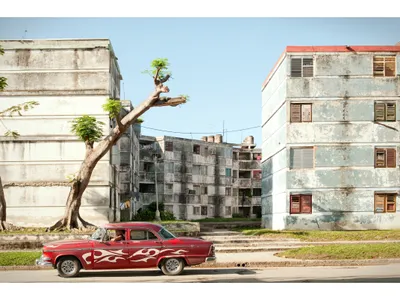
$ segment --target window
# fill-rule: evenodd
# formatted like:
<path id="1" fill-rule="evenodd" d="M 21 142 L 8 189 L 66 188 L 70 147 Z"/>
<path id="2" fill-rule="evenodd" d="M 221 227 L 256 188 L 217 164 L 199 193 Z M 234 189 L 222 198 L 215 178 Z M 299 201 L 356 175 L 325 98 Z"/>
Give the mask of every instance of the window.
<path id="1" fill-rule="evenodd" d="M 261 153 L 253 153 L 253 160 L 261 161 Z"/>
<path id="2" fill-rule="evenodd" d="M 292 58 L 291 61 L 291 77 L 313 77 L 313 58 Z"/>
<path id="3" fill-rule="evenodd" d="M 207 206 L 201 206 L 201 215 L 207 215 Z"/>
<path id="4" fill-rule="evenodd" d="M 231 168 L 226 168 L 226 175 L 227 177 L 231 177 Z"/>
<path id="5" fill-rule="evenodd" d="M 377 213 L 385 213 L 396 212 L 396 194 L 375 194 L 374 207 L 374 212 Z"/>
<path id="6" fill-rule="evenodd" d="M 130 235 L 130 239 L 133 240 L 157 240 L 158 238 L 152 232 L 145 230 L 131 230 Z"/>
<path id="7" fill-rule="evenodd" d="M 200 215 L 200 207 L 193 207 L 193 215 Z"/>
<path id="8" fill-rule="evenodd" d="M 238 160 L 238 152 L 233 152 L 233 160 Z"/>
<path id="9" fill-rule="evenodd" d="M 200 145 L 193 145 L 193 153 L 198 154 L 200 154 Z"/>
<path id="10" fill-rule="evenodd" d="M 296 169 L 313 168 L 314 166 L 314 151 L 313 147 L 306 147 L 302 148 L 291 148 L 290 151 L 290 168 L 292 169 Z"/>
<path id="11" fill-rule="evenodd" d="M 312 122 L 312 104 L 291 104 L 290 109 L 290 119 L 292 123 L 299 122 Z"/>
<path id="12" fill-rule="evenodd" d="M 153 184 L 143 184 L 141 183 L 139 187 L 139 192 L 142 193 L 155 193 L 155 185 Z"/>
<path id="13" fill-rule="evenodd" d="M 201 194 L 206 195 L 208 194 L 208 187 L 206 186 L 202 186 L 201 189 Z"/>
<path id="14" fill-rule="evenodd" d="M 231 196 L 232 194 L 232 189 L 228 187 L 226 187 L 225 190 L 225 195 L 227 196 Z"/>
<path id="15" fill-rule="evenodd" d="M 166 141 L 165 144 L 165 151 L 173 151 L 173 142 L 171 141 Z"/>
<path id="16" fill-rule="evenodd" d="M 173 184 L 170 184 L 166 183 L 165 185 L 165 189 L 166 193 L 172 193 L 173 191 Z"/>
<path id="17" fill-rule="evenodd" d="M 312 212 L 312 195 L 305 195 L 300 194 L 296 195 L 291 195 L 290 198 L 290 214 L 311 214 Z"/>
<path id="18" fill-rule="evenodd" d="M 193 185 L 193 189 L 194 189 L 196 195 L 200 195 L 201 194 L 201 190 L 199 185 Z"/>
<path id="19" fill-rule="evenodd" d="M 238 189 L 237 188 L 233 188 L 232 194 L 234 195 L 232 196 L 238 196 Z"/>
<path id="20" fill-rule="evenodd" d="M 392 148 L 376 148 L 375 151 L 375 168 L 396 168 L 396 149 Z"/>
<path id="21" fill-rule="evenodd" d="M 396 56 L 374 56 L 373 61 L 373 73 L 374 77 L 392 77 L 396 76 Z"/>
<path id="22" fill-rule="evenodd" d="M 144 162 L 143 165 L 143 170 L 146 172 L 154 172 L 154 163 L 152 162 Z"/>
<path id="23" fill-rule="evenodd" d="M 256 196 L 257 197 L 261 196 L 261 189 L 259 188 L 254 188 L 253 191 L 253 196 Z"/>
<path id="24" fill-rule="evenodd" d="M 253 170 L 253 179 L 260 180 L 261 180 L 261 170 Z"/>
<path id="25" fill-rule="evenodd" d="M 396 121 L 396 104 L 394 103 L 375 103 L 374 111 L 375 113 L 375 121 Z"/>

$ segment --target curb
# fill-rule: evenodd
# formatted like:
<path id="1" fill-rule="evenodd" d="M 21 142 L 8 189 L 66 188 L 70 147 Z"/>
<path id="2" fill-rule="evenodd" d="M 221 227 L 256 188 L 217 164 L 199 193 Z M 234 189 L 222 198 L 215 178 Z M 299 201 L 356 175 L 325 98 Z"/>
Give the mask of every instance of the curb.
<path id="1" fill-rule="evenodd" d="M 384 265 L 396 263 L 400 263 L 400 259 L 378 259 L 374 260 L 330 260 L 332 261 L 324 260 L 317 260 L 313 261 L 309 260 L 299 261 L 275 261 L 253 262 L 241 262 L 209 263 L 205 263 L 201 265 L 192 266 L 186 268 L 199 268 L 203 269 L 224 268 L 251 268 L 255 269 L 271 267 L 307 267 L 330 266 L 357 266 L 380 265 Z M 29 270 L 54 270 L 54 267 L 45 266 L 0 266 L 0 271 Z M 129 270 L 135 270 L 133 269 L 126 269 Z M 148 268 L 149 270 L 154 268 Z"/>

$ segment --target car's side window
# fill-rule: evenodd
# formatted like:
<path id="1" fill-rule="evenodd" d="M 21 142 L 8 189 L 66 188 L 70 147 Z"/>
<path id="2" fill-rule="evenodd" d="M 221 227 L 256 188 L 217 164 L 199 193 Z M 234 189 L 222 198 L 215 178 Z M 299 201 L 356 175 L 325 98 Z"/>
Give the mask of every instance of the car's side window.
<path id="1" fill-rule="evenodd" d="M 158 239 L 156 235 L 155 236 L 152 232 L 145 230 L 131 230 L 130 233 L 130 239 L 135 241 L 146 240 L 154 240 Z"/>

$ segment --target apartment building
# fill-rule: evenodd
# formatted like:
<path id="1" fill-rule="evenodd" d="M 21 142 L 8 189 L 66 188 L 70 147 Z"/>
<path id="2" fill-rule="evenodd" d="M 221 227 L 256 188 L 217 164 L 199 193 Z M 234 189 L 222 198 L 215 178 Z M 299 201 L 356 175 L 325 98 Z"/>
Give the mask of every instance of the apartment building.
<path id="1" fill-rule="evenodd" d="M 71 133 L 71 121 L 75 118 L 84 115 L 90 115 L 105 123 L 103 129 L 106 136 L 115 125 L 109 119 L 108 114 L 103 111 L 102 106 L 108 98 L 120 99 L 120 82 L 122 78 L 118 63 L 110 41 L 106 39 L 59 39 L 55 40 L 0 40 L 0 44 L 4 49 L 4 55 L 0 57 L 0 76 L 6 77 L 8 85 L 4 91 L 0 93 L 0 111 L 17 104 L 29 101 L 38 101 L 39 105 L 19 116 L 2 118 L 0 125 L 0 174 L 2 178 L 7 206 L 7 220 L 18 226 L 48 226 L 54 224 L 63 214 L 70 187 L 67 177 L 76 173 L 79 169 L 85 154 L 85 144 Z M 94 224 L 98 224 L 130 218 L 132 214 L 129 204 L 132 200 L 134 189 L 138 189 L 138 179 L 135 174 L 135 170 L 139 165 L 139 141 L 132 126 L 114 147 L 112 151 L 100 160 L 93 172 L 90 183 L 83 196 L 80 212 L 84 219 Z M 8 128 L 19 132 L 20 136 L 16 138 L 4 136 Z M 128 113 L 132 108 L 130 101 L 122 101 L 124 108 L 122 114 Z"/>
<path id="2" fill-rule="evenodd" d="M 140 136 L 140 200 L 137 207 L 145 206 L 155 201 L 158 193 L 158 201 L 165 203 L 165 209 L 173 212 L 176 217 L 180 219 L 192 220 L 204 218 L 219 217 L 231 217 L 235 214 L 240 214 L 248 217 L 261 216 L 261 149 L 256 149 L 253 137 L 249 137 L 240 145 L 222 142 L 222 135 L 204 137 L 200 140 L 187 139 L 167 136 L 158 137 Z"/>
<path id="3" fill-rule="evenodd" d="M 398 154 L 400 142 L 399 126 L 400 72 L 400 46 L 290 46 L 286 48 L 262 86 L 262 227 L 279 230 L 284 229 L 346 230 L 357 229 L 387 229 L 400 228 L 400 207 L 397 200 L 400 187 L 400 173 L 398 163 Z"/>

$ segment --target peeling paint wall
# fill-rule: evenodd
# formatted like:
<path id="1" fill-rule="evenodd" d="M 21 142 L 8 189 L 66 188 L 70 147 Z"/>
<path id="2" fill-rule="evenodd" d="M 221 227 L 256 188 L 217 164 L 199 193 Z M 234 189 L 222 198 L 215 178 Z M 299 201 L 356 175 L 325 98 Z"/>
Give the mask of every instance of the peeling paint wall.
<path id="1" fill-rule="evenodd" d="M 40 105 L 18 116 L 2 120 L 7 127 L 18 131 L 21 136 L 17 139 L 3 137 L 6 129 L 0 125 L 0 174 L 3 181 L 7 205 L 7 218 L 12 224 L 23 226 L 50 226 L 63 215 L 69 188 L 66 176 L 75 173 L 79 168 L 85 153 L 85 145 L 70 133 L 71 120 L 85 114 L 96 116 L 97 120 L 104 122 L 104 134 L 108 134 L 111 125 L 107 114 L 103 111 L 102 106 L 108 97 L 119 96 L 119 87 L 121 75 L 108 39 L 88 40 L 81 40 L 36 40 L 0 41 L 5 53 L 0 59 L 0 75 L 7 78 L 8 86 L 0 96 L 0 111 L 14 105 L 29 101 L 38 101 Z M 96 166 L 89 185 L 82 199 L 81 215 L 91 223 L 101 224 L 113 219 L 109 214 L 110 199 L 113 187 L 117 184 L 110 167 L 110 155 L 105 155 Z"/>
<path id="2" fill-rule="evenodd" d="M 271 81 L 285 78 L 285 92 L 279 101 L 269 98 L 276 103 L 263 114 L 263 152 L 268 153 L 263 164 L 263 227 L 275 229 L 314 229 L 318 230 L 381 229 L 400 228 L 399 198 L 397 202 L 397 213 L 374 214 L 374 192 L 398 193 L 400 189 L 399 153 L 400 139 L 399 123 L 400 117 L 400 82 L 399 75 L 400 56 L 397 54 L 397 77 L 373 78 L 373 53 L 313 53 L 314 61 L 314 76 L 309 78 L 290 78 L 290 53 L 286 58 L 288 63 L 279 67 Z M 290 170 L 290 147 L 309 146 L 314 147 L 314 168 Z M 374 168 L 374 151 L 376 147 L 397 147 L 397 168 Z M 397 122 L 374 122 L 374 105 L 375 101 L 390 101 L 396 103 Z M 312 214 L 290 214 L 290 195 L 302 193 L 312 194 Z M 290 103 L 312 103 L 312 123 L 290 123 Z M 270 90 L 276 88 L 277 84 L 268 83 L 263 92 L 263 111 L 265 106 L 264 96 L 273 94 Z M 277 147 L 278 127 L 285 131 L 286 140 L 282 141 L 282 148 Z M 278 161 L 279 154 L 285 157 L 284 166 L 277 167 L 282 174 L 274 170 L 274 166 Z M 280 117 L 267 118 L 274 113 Z M 300 58 L 303 53 L 292 53 Z M 286 191 L 279 195 L 275 190 Z M 285 112 L 278 113 L 284 107 Z M 280 72 L 286 75 L 277 76 Z"/>

